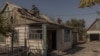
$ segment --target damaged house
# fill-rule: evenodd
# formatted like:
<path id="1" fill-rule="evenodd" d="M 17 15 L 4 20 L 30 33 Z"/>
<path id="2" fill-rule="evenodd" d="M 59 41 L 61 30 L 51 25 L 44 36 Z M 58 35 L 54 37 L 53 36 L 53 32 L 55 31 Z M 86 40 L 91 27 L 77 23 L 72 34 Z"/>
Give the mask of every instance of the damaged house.
<path id="1" fill-rule="evenodd" d="M 67 50 L 72 47 L 73 39 L 72 32 L 71 28 L 63 25 L 59 23 L 55 22 L 52 20 L 47 16 L 43 14 L 40 14 L 39 10 L 35 8 L 34 10 L 34 4 L 32 10 L 28 10 L 19 6 L 15 5 L 11 3 L 7 2 L 1 10 L 2 15 L 10 22 L 12 27 L 13 27 L 14 31 L 13 33 L 14 33 L 13 39 L 11 36 L 9 36 L 5 38 L 4 37 L 5 41 L 5 45 L 10 46 L 11 46 L 11 41 L 13 42 L 13 46 L 15 47 L 18 46 L 22 46 L 26 44 L 27 46 L 27 48 L 28 46 L 33 53 L 32 49 L 33 50 L 37 50 L 35 49 L 43 50 L 41 51 L 46 53 L 47 51 L 49 52 L 53 52 L 51 51 L 57 50 L 62 51 Z M 1 43 L 2 46 L 4 43 Z M 11 40 L 12 39 L 14 40 Z"/>

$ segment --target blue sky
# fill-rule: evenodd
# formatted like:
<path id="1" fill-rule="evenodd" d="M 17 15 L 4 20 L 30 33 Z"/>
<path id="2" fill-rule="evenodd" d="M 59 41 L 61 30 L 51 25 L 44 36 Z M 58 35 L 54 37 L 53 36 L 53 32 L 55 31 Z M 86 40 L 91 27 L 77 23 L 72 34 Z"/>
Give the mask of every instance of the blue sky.
<path id="1" fill-rule="evenodd" d="M 0 0 L 0 9 L 4 4 L 6 1 L 7 1 L 20 6 L 28 9 L 31 9 L 31 5 L 35 4 L 39 9 L 41 12 L 42 13 L 46 14 L 51 17 L 57 19 L 57 18 L 61 18 L 64 22 L 67 20 L 71 19 L 72 18 L 76 18 L 80 19 L 84 18 L 86 21 L 86 25 L 87 27 L 90 26 L 90 25 L 95 19 L 100 17 L 100 15 L 95 14 L 85 15 L 78 15 L 81 14 L 95 13 L 95 12 L 100 10 L 100 6 L 95 6 L 91 8 L 86 8 L 82 9 L 78 8 L 78 7 L 80 0 Z"/>

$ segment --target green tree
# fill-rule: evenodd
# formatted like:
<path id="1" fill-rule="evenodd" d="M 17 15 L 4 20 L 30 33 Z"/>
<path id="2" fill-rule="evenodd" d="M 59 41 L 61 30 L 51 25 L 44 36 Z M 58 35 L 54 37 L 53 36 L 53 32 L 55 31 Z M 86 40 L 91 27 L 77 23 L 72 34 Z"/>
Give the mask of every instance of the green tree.
<path id="1" fill-rule="evenodd" d="M 8 33 L 12 31 L 11 28 L 9 21 L 6 19 L 1 15 L 0 16 L 0 34 L 5 35 L 3 36 L 7 36 Z"/>
<path id="2" fill-rule="evenodd" d="M 86 33 L 85 26 L 85 20 L 83 19 L 77 19 L 73 18 L 73 19 L 66 21 L 66 25 L 72 27 L 73 27 L 73 31 L 75 31 L 81 33 L 83 35 L 87 34 Z"/>
<path id="3" fill-rule="evenodd" d="M 79 5 L 79 9 L 80 8 L 90 7 L 93 6 L 97 4 L 100 4 L 100 0 L 81 0 Z"/>

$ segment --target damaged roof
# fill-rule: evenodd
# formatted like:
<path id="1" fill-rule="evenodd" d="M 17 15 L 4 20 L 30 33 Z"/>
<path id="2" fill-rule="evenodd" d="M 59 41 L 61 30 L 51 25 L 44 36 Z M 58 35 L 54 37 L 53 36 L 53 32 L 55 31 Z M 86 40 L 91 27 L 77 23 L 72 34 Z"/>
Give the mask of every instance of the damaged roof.
<path id="1" fill-rule="evenodd" d="M 11 3 L 7 2 L 6 3 L 2 9 L 1 8 L 0 14 L 2 14 L 8 6 L 13 9 L 12 12 L 15 13 L 17 13 L 15 14 L 25 19 L 38 22 L 41 23 L 47 23 L 56 25 L 65 27 L 70 28 L 70 27 L 60 24 L 59 24 L 55 22 L 49 17 L 48 16 L 43 14 L 39 14 L 39 17 L 37 17 L 31 14 L 30 11 L 30 10 L 24 8 Z"/>
<path id="2" fill-rule="evenodd" d="M 47 23 L 54 23 L 48 16 L 41 14 L 39 14 L 39 17 L 38 17 L 31 15 L 30 11 L 29 10 L 16 5 L 8 2 L 6 2 L 6 3 L 2 9 L 1 9 L 0 13 L 2 14 L 5 10 L 7 6 L 9 6 L 13 8 L 16 13 L 22 17 L 26 18 L 40 22 Z"/>

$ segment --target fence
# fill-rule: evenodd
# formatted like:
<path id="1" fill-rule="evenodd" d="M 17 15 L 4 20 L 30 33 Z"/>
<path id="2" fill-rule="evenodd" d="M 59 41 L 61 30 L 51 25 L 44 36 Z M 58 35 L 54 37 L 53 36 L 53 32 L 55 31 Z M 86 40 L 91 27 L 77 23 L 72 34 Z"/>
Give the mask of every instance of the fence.
<path id="1" fill-rule="evenodd" d="M 42 24 L 37 25 L 30 23 L 30 19 L 29 22 L 27 22 L 28 20 L 21 18 L 20 17 L 20 21 L 18 16 L 18 20 L 15 20 L 17 16 L 15 14 L 15 17 L 12 17 L 8 19 L 10 20 L 6 23 L 9 23 L 10 29 L 11 27 L 12 32 L 9 33 L 11 34 L 7 34 L 10 36 L 4 37 L 6 36 L 2 36 L 3 37 L 2 40 L 1 39 L 1 34 L 0 37 L 0 41 L 1 41 L 3 42 L 1 43 L 0 44 L 0 56 L 43 56 L 44 54 L 44 50 L 43 43 L 44 45 L 43 41 L 44 43 L 43 38 L 42 34 L 43 36 L 42 32 Z M 8 22 L 10 21 L 10 23 Z"/>
<path id="2" fill-rule="evenodd" d="M 14 48 L 4 45 L 6 46 L 0 46 L 0 56 L 43 56 L 43 51 L 45 50 L 41 49 L 40 49 L 36 46 L 28 46 L 30 47 L 26 46 L 20 46 L 12 47 Z"/>
<path id="3" fill-rule="evenodd" d="M 13 52 L 11 47 L 0 47 L 0 56 L 27 56 L 28 49 L 24 47 L 13 47 Z"/>
<path id="4" fill-rule="evenodd" d="M 32 29 L 28 30 L 29 28 L 27 30 L 27 26 L 22 26 L 18 27 L 14 27 L 14 31 L 12 33 L 12 38 L 11 36 L 7 37 L 4 38 L 5 37 L 0 35 L 0 37 L 3 37 L 3 41 L 0 43 L 0 56 L 44 56 L 44 55 L 43 51 L 44 53 L 43 45 L 42 34 L 42 30 L 39 29 L 39 30 L 34 29 L 36 30 Z"/>

